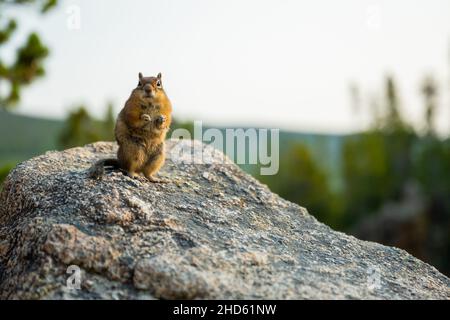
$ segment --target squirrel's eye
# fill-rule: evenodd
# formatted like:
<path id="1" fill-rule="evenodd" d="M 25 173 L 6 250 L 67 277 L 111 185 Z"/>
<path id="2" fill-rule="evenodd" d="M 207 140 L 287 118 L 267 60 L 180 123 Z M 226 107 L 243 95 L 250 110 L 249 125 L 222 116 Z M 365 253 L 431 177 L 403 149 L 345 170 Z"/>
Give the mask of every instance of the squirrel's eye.
<path id="1" fill-rule="evenodd" d="M 158 80 L 156 83 L 156 86 L 159 88 L 163 87 L 162 86 L 161 81 Z"/>

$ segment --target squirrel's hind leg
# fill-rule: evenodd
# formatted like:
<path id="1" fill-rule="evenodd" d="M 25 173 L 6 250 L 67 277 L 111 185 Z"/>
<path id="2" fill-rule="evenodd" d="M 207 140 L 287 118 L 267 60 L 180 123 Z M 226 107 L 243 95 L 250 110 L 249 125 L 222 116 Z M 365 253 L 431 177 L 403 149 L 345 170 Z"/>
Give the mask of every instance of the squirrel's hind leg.
<path id="1" fill-rule="evenodd" d="M 145 156 L 146 158 L 145 152 L 141 147 L 133 143 L 128 143 L 119 147 L 118 153 L 118 157 L 121 167 L 122 171 L 128 176 L 132 178 L 138 178 L 138 173 L 142 168 L 145 161 Z"/>
<path id="2" fill-rule="evenodd" d="M 155 183 L 165 183 L 169 182 L 168 180 L 156 178 L 154 175 L 156 174 L 163 165 L 165 161 L 165 157 L 164 150 L 163 148 L 161 151 L 154 155 L 148 160 L 143 169 L 144 176 L 146 177 L 148 181 Z"/>

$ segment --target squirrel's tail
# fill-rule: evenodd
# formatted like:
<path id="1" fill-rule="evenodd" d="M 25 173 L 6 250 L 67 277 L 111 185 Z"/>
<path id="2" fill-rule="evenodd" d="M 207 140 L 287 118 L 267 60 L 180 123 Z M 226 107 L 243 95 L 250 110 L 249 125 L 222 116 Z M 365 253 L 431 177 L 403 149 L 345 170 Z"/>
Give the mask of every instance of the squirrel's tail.
<path id="1" fill-rule="evenodd" d="M 119 169 L 120 167 L 118 159 L 114 158 L 110 158 L 106 159 L 103 159 L 98 161 L 90 168 L 88 172 L 88 176 L 93 179 L 101 179 L 105 172 L 105 167 L 110 167 L 114 169 Z"/>

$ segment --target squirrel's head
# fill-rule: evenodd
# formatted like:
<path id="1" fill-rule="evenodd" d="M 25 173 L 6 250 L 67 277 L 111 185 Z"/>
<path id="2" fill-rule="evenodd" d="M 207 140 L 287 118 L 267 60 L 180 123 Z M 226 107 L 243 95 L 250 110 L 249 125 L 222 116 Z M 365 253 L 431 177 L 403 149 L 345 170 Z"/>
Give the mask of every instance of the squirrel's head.
<path id="1" fill-rule="evenodd" d="M 143 90 L 145 96 L 149 98 L 153 98 L 158 99 L 159 96 L 165 95 L 162 85 L 162 79 L 161 81 L 162 76 L 160 72 L 156 77 L 144 77 L 141 72 L 140 74 L 139 72 L 139 80 L 138 84 L 137 89 Z"/>

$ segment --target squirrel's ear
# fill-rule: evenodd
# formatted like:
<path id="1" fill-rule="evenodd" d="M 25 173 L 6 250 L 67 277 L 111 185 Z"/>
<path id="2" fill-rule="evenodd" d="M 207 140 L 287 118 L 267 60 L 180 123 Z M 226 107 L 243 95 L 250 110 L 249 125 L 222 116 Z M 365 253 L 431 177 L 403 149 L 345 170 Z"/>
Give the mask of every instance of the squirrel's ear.
<path id="1" fill-rule="evenodd" d="M 162 74 L 160 73 L 158 73 L 157 78 L 160 79 L 162 78 Z"/>
<path id="2" fill-rule="evenodd" d="M 139 80 L 141 80 L 143 77 L 142 73 L 140 71 L 138 75 L 139 76 Z"/>

